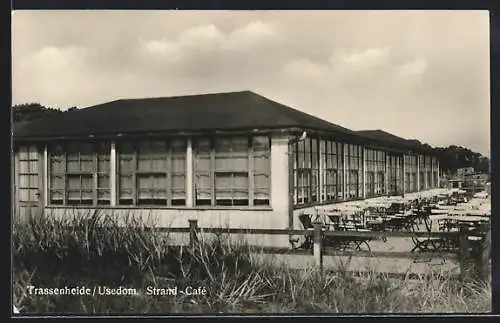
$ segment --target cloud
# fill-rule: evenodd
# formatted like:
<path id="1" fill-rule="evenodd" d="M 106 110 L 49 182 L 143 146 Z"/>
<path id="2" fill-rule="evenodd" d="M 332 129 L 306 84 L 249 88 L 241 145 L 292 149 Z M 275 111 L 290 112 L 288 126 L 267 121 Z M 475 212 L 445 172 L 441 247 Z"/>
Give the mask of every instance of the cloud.
<path id="1" fill-rule="evenodd" d="M 148 59 L 153 58 L 171 62 L 179 62 L 182 58 L 182 49 L 176 44 L 164 39 L 159 40 L 153 40 L 142 42 L 141 46 L 147 56 Z"/>
<path id="2" fill-rule="evenodd" d="M 417 76 L 421 75 L 427 70 L 428 66 L 426 62 L 421 59 L 417 59 L 411 62 L 397 67 L 397 71 L 400 75 L 405 76 Z"/>
<path id="3" fill-rule="evenodd" d="M 290 74 L 293 77 L 298 77 L 301 82 L 317 81 L 318 82 L 324 81 L 328 75 L 330 71 L 330 66 L 316 63 L 306 58 L 299 59 L 293 60 L 287 63 L 284 68 L 286 73 Z"/>
<path id="4" fill-rule="evenodd" d="M 489 18 L 487 11 L 435 12 L 400 11 L 396 12 L 342 11 L 241 11 L 237 12 L 157 11 L 21 11 L 13 16 L 12 37 L 13 104 L 36 101 L 54 107 L 86 106 L 120 98 L 176 95 L 245 89 L 254 90 L 273 99 L 343 126 L 354 128 L 382 128 L 401 136 L 429 140 L 431 144 L 439 144 L 455 140 L 455 144 L 470 143 L 471 148 L 485 151 L 490 139 L 489 117 Z M 481 132 L 473 138 L 466 132 L 456 133 L 451 127 L 456 124 Z M 451 114 L 456 120 L 453 125 L 441 123 Z M 422 124 L 427 126 L 422 134 Z"/>
<path id="5" fill-rule="evenodd" d="M 215 24 L 205 24 L 186 29 L 175 39 L 153 39 L 148 41 L 144 41 L 140 44 L 145 52 L 155 57 L 162 57 L 166 60 L 178 62 L 182 59 L 187 60 L 194 55 L 216 51 L 224 52 L 236 50 L 248 50 L 256 47 L 263 42 L 275 35 L 275 31 L 273 27 L 259 20 L 250 22 L 246 26 L 234 30 L 226 35 Z"/>
<path id="6" fill-rule="evenodd" d="M 362 51 L 356 50 L 349 52 L 335 51 L 331 58 L 331 63 L 334 65 L 340 65 L 349 67 L 355 69 L 360 70 L 364 70 L 372 68 L 383 64 L 387 62 L 390 54 L 390 47 L 385 47 L 383 48 L 369 48 Z"/>
<path id="7" fill-rule="evenodd" d="M 299 77 L 296 82 L 305 83 L 312 81 L 319 82 L 323 89 L 341 89 L 348 92 L 375 91 L 389 85 L 394 78 L 395 65 L 391 62 L 390 51 L 389 47 L 383 47 L 377 48 L 371 47 L 363 50 L 351 50 L 339 48 L 334 49 L 328 59 L 314 59 L 307 56 L 290 60 L 284 65 L 284 70 L 287 75 L 291 75 Z"/>
<path id="8" fill-rule="evenodd" d="M 237 29 L 230 33 L 227 40 L 228 40 L 227 47 L 228 49 L 237 50 L 242 50 L 249 49 L 259 44 L 259 42 L 263 42 L 276 36 L 277 34 L 275 29 L 272 25 L 263 23 L 261 20 L 251 22 L 243 28 Z"/>
<path id="9" fill-rule="evenodd" d="M 180 34 L 178 41 L 179 46 L 183 48 L 195 49 L 219 49 L 223 45 L 226 40 L 226 38 L 223 34 L 218 27 L 212 24 L 198 26 L 188 29 Z"/>
<path id="10" fill-rule="evenodd" d="M 13 77 L 13 95 L 26 98 L 31 97 L 43 97 L 47 99 L 48 103 L 60 107 L 66 106 L 69 97 L 79 98 L 81 94 L 87 91 L 90 81 L 97 80 L 98 75 L 93 75 L 88 67 L 92 65 L 88 62 L 95 58 L 96 52 L 77 46 L 58 47 L 52 46 L 47 46 L 20 61 L 15 63 L 19 66 Z"/>
<path id="11" fill-rule="evenodd" d="M 83 64 L 82 63 L 90 54 L 88 50 L 82 47 L 72 46 L 61 48 L 56 47 L 52 46 L 48 46 L 43 48 L 37 52 L 32 55 L 32 63 L 39 68 L 43 69 L 48 68 L 52 69 L 63 68 L 70 66 L 79 67 Z"/>

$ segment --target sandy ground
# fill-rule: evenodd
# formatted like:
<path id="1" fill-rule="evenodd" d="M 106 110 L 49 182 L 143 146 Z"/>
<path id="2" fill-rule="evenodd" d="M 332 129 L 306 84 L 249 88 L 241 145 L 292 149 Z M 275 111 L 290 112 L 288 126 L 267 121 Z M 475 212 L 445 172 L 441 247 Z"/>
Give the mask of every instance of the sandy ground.
<path id="1" fill-rule="evenodd" d="M 372 270 L 378 272 L 403 273 L 409 272 L 418 274 L 428 272 L 430 269 L 455 273 L 459 274 L 459 266 L 456 259 L 437 257 L 430 259 L 425 259 L 416 252 L 414 258 L 367 257 L 369 256 L 324 256 L 323 261 L 324 268 L 334 270 L 343 265 L 347 270 L 358 271 Z M 379 241 L 374 241 L 370 242 L 371 251 L 390 252 L 409 252 L 414 245 L 410 238 L 390 238 L 387 242 Z M 262 255 L 263 259 L 273 260 L 277 263 L 283 262 L 292 268 L 306 268 L 315 265 L 313 256 L 305 255 Z"/>

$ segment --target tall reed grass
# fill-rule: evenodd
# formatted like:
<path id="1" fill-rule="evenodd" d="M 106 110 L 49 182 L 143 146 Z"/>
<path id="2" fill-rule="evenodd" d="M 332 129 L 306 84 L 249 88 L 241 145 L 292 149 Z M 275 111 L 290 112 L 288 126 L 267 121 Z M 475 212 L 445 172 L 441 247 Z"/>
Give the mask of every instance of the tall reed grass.
<path id="1" fill-rule="evenodd" d="M 442 273 L 417 280 L 404 279 L 396 280 L 369 272 L 363 277 L 355 277 L 342 268 L 334 273 L 321 273 L 314 268 L 298 270 L 263 255 L 240 239 L 231 239 L 226 235 L 201 235 L 199 243 L 194 246 L 176 246 L 171 235 L 147 229 L 132 216 L 119 223 L 97 211 L 63 220 L 39 216 L 22 223 L 16 222 L 13 229 L 13 254 L 14 266 L 13 285 L 14 303 L 23 313 L 50 314 L 76 314 L 213 313 L 367 313 L 422 312 L 491 312 L 491 297 L 490 284 L 473 282 L 463 284 Z M 41 296 L 28 293 L 28 286 L 43 287 L 88 287 L 99 286 L 135 288 L 140 293 L 133 296 L 75 296 L 61 295 Z M 189 286 L 206 290 L 204 295 L 151 296 L 144 293 L 149 285 L 158 288 L 178 286 L 179 291 Z"/>

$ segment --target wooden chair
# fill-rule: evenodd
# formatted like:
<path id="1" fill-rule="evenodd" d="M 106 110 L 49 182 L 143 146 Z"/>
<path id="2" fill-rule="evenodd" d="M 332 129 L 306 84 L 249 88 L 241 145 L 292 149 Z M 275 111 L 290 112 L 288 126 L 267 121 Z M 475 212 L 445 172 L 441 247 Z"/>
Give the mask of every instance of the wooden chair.
<path id="1" fill-rule="evenodd" d="M 306 214 L 307 213 L 303 213 L 298 216 L 298 217 L 305 231 L 306 230 L 313 229 L 313 224 L 310 215 Z M 304 242 L 297 248 L 301 249 L 309 249 L 313 247 L 313 237 L 309 235 L 306 235 L 305 238 Z"/>

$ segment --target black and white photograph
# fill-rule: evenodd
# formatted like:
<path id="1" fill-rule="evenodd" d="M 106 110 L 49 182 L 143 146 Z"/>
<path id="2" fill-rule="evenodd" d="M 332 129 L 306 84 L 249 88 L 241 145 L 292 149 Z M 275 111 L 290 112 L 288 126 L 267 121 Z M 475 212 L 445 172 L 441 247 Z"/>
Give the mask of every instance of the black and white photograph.
<path id="1" fill-rule="evenodd" d="M 437 313 L 488 313 L 492 312 L 491 270 L 490 39 L 490 19 L 488 10 L 304 10 L 12 10 L 12 187 L 12 307 L 14 316 L 33 315 L 247 315 Z"/>

